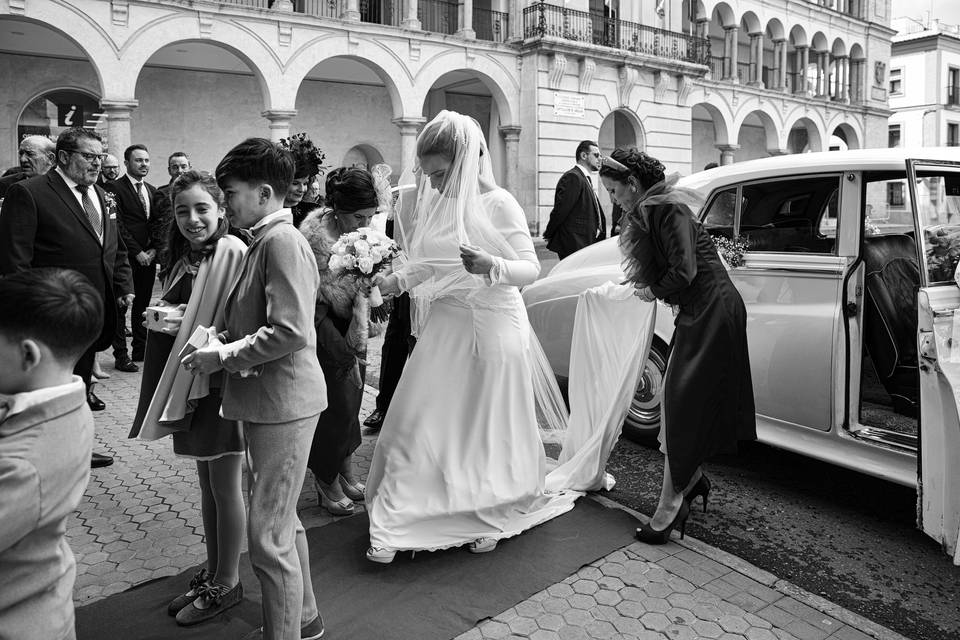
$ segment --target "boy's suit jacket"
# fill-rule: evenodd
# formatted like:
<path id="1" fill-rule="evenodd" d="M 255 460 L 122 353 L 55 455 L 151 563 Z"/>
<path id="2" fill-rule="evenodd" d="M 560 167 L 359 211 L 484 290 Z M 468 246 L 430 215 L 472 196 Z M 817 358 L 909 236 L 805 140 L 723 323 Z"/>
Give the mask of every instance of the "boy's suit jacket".
<path id="1" fill-rule="evenodd" d="M 276 423 L 292 421 L 320 414 L 327 406 L 325 381 L 317 358 L 314 312 L 319 284 L 319 273 L 313 253 L 304 237 L 292 224 L 292 215 L 288 214 L 253 231 L 254 238 L 244 257 L 237 280 L 227 297 L 224 312 L 224 325 L 229 342 L 223 349 L 223 364 L 228 374 L 224 384 L 222 413 L 224 418 L 256 423 Z M 239 372 L 250 369 L 255 374 L 242 378 Z"/>

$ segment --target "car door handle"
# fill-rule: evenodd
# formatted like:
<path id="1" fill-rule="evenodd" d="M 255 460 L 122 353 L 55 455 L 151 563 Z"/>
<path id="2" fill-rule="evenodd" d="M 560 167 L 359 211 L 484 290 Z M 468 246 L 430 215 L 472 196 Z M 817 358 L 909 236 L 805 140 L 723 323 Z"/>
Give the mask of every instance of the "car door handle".
<path id="1" fill-rule="evenodd" d="M 918 353 L 920 357 L 927 361 L 934 362 L 937 360 L 935 344 L 932 331 L 919 331 L 919 340 Z"/>

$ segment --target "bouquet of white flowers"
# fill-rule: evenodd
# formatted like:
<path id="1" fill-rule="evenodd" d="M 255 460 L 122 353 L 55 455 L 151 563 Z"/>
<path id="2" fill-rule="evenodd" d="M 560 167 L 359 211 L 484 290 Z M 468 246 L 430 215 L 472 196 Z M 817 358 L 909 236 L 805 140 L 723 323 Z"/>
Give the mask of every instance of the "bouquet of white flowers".
<path id="1" fill-rule="evenodd" d="M 328 265 L 332 272 L 338 272 L 342 275 L 353 275 L 369 283 L 375 275 L 388 267 L 399 253 L 399 246 L 385 234 L 368 227 L 361 227 L 355 231 L 343 234 L 333 246 Z M 382 297 L 377 287 L 373 287 L 369 296 L 371 306 L 376 307 L 383 303 Z"/>

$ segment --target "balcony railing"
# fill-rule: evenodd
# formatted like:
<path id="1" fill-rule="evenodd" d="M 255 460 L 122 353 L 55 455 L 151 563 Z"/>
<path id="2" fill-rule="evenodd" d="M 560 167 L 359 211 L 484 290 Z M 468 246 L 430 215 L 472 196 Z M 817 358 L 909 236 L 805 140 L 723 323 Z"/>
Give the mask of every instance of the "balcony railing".
<path id="1" fill-rule="evenodd" d="M 399 26 L 401 18 L 401 11 L 400 0 L 361 0 L 358 4 L 361 21 L 376 24 Z M 294 0 L 294 10 L 297 12 L 320 17 L 331 18 L 340 18 L 348 8 L 348 0 Z M 267 0 L 224 0 L 235 2 L 249 3 L 254 2 L 263 2 L 263 6 L 267 5 Z"/>
<path id="2" fill-rule="evenodd" d="M 710 46 L 709 39 L 684 34 L 617 19 L 606 18 L 601 15 L 571 9 L 546 3 L 542 1 L 523 9 L 524 38 L 552 37 L 604 46 L 637 53 L 706 65 L 710 63 Z"/>
<path id="3" fill-rule="evenodd" d="M 418 18 L 424 31 L 445 34 L 454 34 L 458 29 L 458 3 L 450 0 L 419 0 L 418 7 Z"/>
<path id="4" fill-rule="evenodd" d="M 945 104 L 948 106 L 956 106 L 960 105 L 960 85 L 950 85 L 945 88 Z"/>
<path id="5" fill-rule="evenodd" d="M 506 41 L 509 37 L 509 14 L 504 12 L 498 12 L 474 6 L 472 16 L 474 30 L 478 39 L 502 43 Z"/>

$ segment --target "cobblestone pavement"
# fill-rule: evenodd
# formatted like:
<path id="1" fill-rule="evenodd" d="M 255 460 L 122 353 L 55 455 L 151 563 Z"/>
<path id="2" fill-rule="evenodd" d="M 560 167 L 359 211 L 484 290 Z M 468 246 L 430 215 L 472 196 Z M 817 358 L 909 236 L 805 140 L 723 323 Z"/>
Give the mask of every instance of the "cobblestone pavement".
<path id="1" fill-rule="evenodd" d="M 497 638 L 561 639 L 566 640 L 620 638 L 633 640 L 715 638 L 726 640 L 865 640 L 869 638 L 898 639 L 902 637 L 734 557 L 690 538 L 659 547 L 635 543 L 614 552 L 459 636 L 458 640 Z M 84 605 L 157 577 L 173 575 L 205 561 L 205 551 L 194 462 L 174 457 L 169 439 L 149 443 L 125 438 L 135 410 L 140 375 L 114 371 L 112 359 L 101 354 L 102 367 L 112 375 L 95 389 L 108 408 L 96 416 L 96 450 L 116 456 L 114 466 L 92 470 L 90 483 L 77 513 L 69 520 L 67 536 L 79 562 L 74 603 Z M 320 526 L 333 520 L 319 507 L 309 471 L 298 507 L 305 527 Z M 368 433 L 353 460 L 365 477 L 376 436 Z M 376 382 L 379 365 L 379 339 L 371 343 L 368 379 Z M 363 416 L 372 410 L 376 389 L 366 387 Z M 594 498 L 618 507 L 603 497 Z"/>

